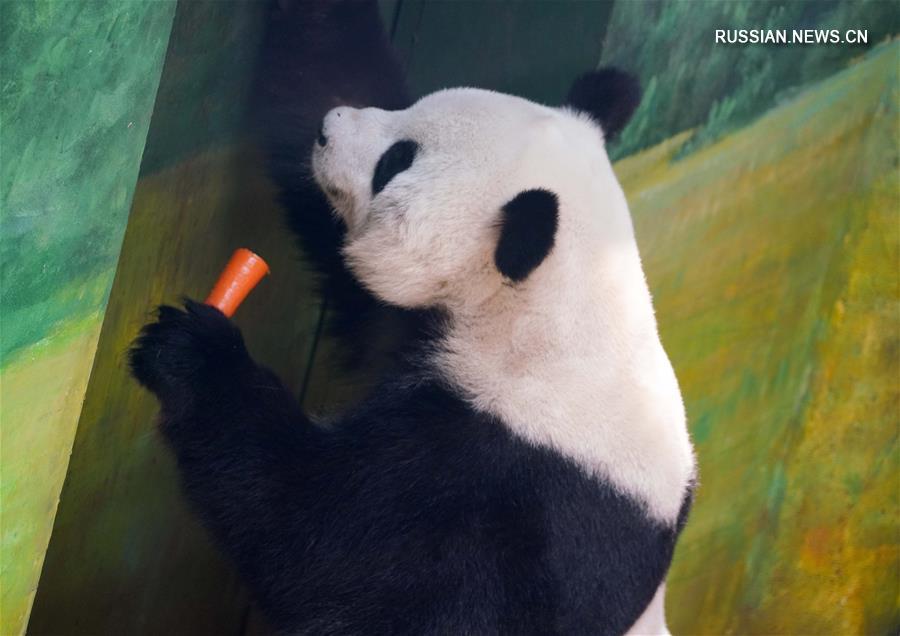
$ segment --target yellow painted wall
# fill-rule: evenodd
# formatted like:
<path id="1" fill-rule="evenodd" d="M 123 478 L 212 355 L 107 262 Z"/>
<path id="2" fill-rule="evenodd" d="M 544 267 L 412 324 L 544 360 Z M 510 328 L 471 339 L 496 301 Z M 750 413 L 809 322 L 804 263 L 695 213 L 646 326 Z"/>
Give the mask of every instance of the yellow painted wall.
<path id="1" fill-rule="evenodd" d="M 811 86 L 751 125 L 678 162 L 671 159 L 686 134 L 615 165 L 630 201 L 663 338 L 681 383 L 699 460 L 700 480 L 694 510 L 678 547 L 668 586 L 670 628 L 681 634 L 889 634 L 900 625 L 900 445 L 900 190 L 898 182 L 898 67 L 900 43 L 891 43 L 831 78 Z"/>

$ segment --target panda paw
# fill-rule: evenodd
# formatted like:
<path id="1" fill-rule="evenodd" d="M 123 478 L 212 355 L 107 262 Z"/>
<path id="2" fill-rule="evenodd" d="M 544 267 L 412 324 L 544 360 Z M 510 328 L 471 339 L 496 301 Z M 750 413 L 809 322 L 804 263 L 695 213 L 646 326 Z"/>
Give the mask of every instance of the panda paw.
<path id="1" fill-rule="evenodd" d="M 184 309 L 163 305 L 158 308 L 156 321 L 145 326 L 129 350 L 129 363 L 132 374 L 138 382 L 155 394 L 165 405 L 174 401 L 182 402 L 203 391 L 221 391 L 224 385 L 237 379 L 248 364 L 252 364 L 243 342 L 239 329 L 217 309 L 191 300 L 185 300 Z"/>

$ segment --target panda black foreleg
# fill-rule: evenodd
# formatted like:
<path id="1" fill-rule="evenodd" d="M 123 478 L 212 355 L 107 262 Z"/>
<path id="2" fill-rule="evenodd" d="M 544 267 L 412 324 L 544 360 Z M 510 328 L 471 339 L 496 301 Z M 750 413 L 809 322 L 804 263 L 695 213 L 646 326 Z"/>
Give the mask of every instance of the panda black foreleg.
<path id="1" fill-rule="evenodd" d="M 303 449 L 315 431 L 293 397 L 272 372 L 257 365 L 249 356 L 238 328 L 217 309 L 187 300 L 184 310 L 166 306 L 160 307 L 157 321 L 145 326 L 130 352 L 131 370 L 140 383 L 156 394 L 161 403 L 161 431 L 176 455 L 183 485 L 194 507 L 251 583 L 261 581 L 268 554 L 280 552 L 285 538 L 277 529 L 296 482 Z"/>

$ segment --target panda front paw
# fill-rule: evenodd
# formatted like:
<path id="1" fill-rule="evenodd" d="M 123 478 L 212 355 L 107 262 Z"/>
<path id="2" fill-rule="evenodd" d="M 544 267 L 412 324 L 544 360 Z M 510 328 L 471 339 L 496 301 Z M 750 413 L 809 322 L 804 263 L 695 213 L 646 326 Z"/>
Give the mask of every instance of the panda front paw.
<path id="1" fill-rule="evenodd" d="M 165 304 L 158 308 L 156 321 L 145 326 L 129 350 L 129 362 L 132 374 L 140 383 L 155 394 L 166 405 L 173 406 L 205 391 L 219 392 L 240 377 L 251 361 L 238 328 L 216 308 L 186 299 L 183 310 Z"/>

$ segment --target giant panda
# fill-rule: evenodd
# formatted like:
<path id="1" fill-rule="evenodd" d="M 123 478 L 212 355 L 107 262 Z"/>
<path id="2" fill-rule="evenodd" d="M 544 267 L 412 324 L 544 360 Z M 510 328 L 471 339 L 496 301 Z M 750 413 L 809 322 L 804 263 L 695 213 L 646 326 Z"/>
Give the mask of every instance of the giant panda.
<path id="1" fill-rule="evenodd" d="M 294 634 L 664 634 L 664 580 L 690 505 L 695 464 L 676 378 L 659 338 L 626 201 L 606 153 L 605 142 L 626 124 L 640 94 L 633 78 L 605 68 L 577 79 L 565 103 L 555 108 L 487 90 L 464 88 L 439 91 L 399 110 L 338 106 L 326 112 L 309 151 L 315 179 L 341 221 L 341 255 L 348 271 L 377 302 L 414 314 L 421 325 L 399 364 L 361 403 L 329 419 L 311 419 L 277 377 L 252 359 L 236 326 L 217 309 L 188 300 L 182 308 L 160 306 L 157 319 L 145 327 L 129 353 L 133 375 L 161 401 L 160 430 L 176 456 L 185 493 L 223 550 L 231 557 L 276 631 Z"/>

